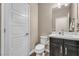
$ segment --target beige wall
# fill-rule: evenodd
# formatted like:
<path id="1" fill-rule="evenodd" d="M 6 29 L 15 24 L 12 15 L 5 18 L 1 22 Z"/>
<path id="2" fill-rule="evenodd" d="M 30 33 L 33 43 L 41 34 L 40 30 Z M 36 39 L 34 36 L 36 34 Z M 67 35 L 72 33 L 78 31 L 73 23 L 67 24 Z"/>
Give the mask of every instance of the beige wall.
<path id="1" fill-rule="evenodd" d="M 40 3 L 38 4 L 38 31 L 39 31 L 39 35 L 38 36 L 39 36 L 39 39 L 41 35 L 46 35 L 52 32 L 52 31 L 55 31 L 55 19 L 54 19 L 55 17 L 53 17 L 55 15 L 55 13 L 53 13 L 53 8 L 56 5 L 54 3 Z M 63 13 L 67 15 L 67 12 L 68 12 L 68 8 L 63 9 L 63 11 L 62 10 L 59 10 L 61 12 L 57 13 L 57 15 L 60 15 L 62 13 L 63 16 Z M 55 11 L 54 12 L 55 12 Z M 57 12 L 57 11 L 56 11 Z M 67 11 L 67 12 L 66 11 Z"/>
<path id="2" fill-rule="evenodd" d="M 34 48 L 36 43 L 39 42 L 38 39 L 38 34 L 40 38 L 40 35 L 45 35 L 49 33 L 51 33 L 52 29 L 52 7 L 51 9 L 52 5 L 53 4 L 39 4 L 31 3 L 29 4 L 30 6 L 30 17 L 31 23 L 30 21 L 31 26 L 30 24 L 31 30 L 30 28 L 31 33 L 30 37 L 31 35 L 30 41 L 31 39 L 31 46 L 30 44 L 32 50 L 33 47 Z"/>
<path id="3" fill-rule="evenodd" d="M 31 36 L 30 40 L 31 42 L 29 43 L 31 43 L 30 47 L 32 48 L 30 49 L 34 48 L 35 45 L 38 41 L 38 4 L 32 3 L 28 4 L 30 5 L 30 31 L 31 35 L 29 36 Z"/>
<path id="4" fill-rule="evenodd" d="M 51 4 L 45 3 L 44 4 L 40 3 L 38 6 L 38 25 L 39 29 L 38 27 L 39 35 L 39 39 L 41 35 L 46 35 L 52 32 L 52 4 L 50 3 Z"/>

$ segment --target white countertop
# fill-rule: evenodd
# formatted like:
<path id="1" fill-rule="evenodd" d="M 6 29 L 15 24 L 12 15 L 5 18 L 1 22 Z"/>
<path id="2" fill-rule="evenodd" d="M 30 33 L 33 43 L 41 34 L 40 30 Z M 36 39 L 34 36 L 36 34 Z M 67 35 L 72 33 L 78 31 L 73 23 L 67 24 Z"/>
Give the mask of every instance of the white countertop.
<path id="1" fill-rule="evenodd" d="M 70 34 L 72 35 L 68 34 L 63 34 L 65 35 L 60 34 L 56 34 L 54 33 L 53 35 L 53 33 L 49 35 L 49 37 L 58 38 L 66 39 L 71 40 L 75 40 L 79 41 L 79 33 L 77 36 L 76 34 L 74 35 Z"/>

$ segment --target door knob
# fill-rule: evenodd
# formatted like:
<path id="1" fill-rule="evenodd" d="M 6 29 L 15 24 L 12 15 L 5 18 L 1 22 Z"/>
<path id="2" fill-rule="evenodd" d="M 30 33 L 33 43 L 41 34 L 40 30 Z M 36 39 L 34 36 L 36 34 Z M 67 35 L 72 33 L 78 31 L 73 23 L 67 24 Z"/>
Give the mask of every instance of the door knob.
<path id="1" fill-rule="evenodd" d="M 29 35 L 29 33 L 24 34 L 27 35 Z"/>

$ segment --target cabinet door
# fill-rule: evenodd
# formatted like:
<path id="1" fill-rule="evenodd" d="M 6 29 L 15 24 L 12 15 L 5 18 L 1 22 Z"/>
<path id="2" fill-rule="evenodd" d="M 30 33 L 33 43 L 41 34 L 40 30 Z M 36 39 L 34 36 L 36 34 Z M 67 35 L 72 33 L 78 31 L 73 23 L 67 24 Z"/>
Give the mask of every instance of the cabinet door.
<path id="1" fill-rule="evenodd" d="M 64 55 L 67 56 L 77 56 L 77 47 L 75 46 L 68 45 L 64 45 Z"/>
<path id="2" fill-rule="evenodd" d="M 50 46 L 50 56 L 62 56 L 63 54 L 63 48 L 62 44 L 52 43 Z"/>

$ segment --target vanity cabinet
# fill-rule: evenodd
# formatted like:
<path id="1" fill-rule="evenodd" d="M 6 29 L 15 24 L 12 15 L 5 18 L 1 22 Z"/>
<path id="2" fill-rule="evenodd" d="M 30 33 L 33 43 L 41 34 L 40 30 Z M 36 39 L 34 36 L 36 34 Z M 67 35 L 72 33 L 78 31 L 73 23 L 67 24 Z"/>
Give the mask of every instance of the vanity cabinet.
<path id="1" fill-rule="evenodd" d="M 71 40 L 64 39 L 56 38 L 50 38 L 50 56 L 79 56 L 79 41 Z"/>

